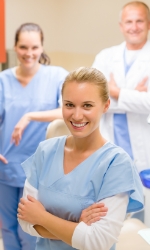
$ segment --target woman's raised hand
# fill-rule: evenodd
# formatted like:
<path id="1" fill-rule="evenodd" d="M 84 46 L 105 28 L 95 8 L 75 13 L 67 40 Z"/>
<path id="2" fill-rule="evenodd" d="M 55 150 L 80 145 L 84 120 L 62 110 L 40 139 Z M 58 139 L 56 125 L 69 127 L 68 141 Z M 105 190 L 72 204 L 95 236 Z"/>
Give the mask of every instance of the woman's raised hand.
<path id="1" fill-rule="evenodd" d="M 12 141 L 17 146 L 19 145 L 21 138 L 22 140 L 22 135 L 25 129 L 28 125 L 30 122 L 30 120 L 28 114 L 25 114 L 19 121 L 16 125 L 12 134 L 11 142 Z"/>
<path id="2" fill-rule="evenodd" d="M 1 161 L 5 164 L 9 163 L 8 162 L 6 158 L 2 155 L 0 153 L 0 161 Z"/>
<path id="3" fill-rule="evenodd" d="M 82 211 L 79 221 L 80 222 L 82 221 L 88 225 L 90 225 L 95 222 L 100 220 L 102 216 L 103 217 L 106 216 L 108 209 L 108 208 L 104 206 L 106 205 L 103 203 L 95 203 L 93 204 L 87 208 Z"/>

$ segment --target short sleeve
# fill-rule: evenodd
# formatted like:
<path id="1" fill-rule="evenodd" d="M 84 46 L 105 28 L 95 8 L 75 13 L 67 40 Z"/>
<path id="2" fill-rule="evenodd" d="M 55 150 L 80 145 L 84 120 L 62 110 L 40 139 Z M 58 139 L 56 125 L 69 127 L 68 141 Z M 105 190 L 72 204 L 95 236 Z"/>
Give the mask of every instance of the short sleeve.
<path id="1" fill-rule="evenodd" d="M 35 188 L 38 189 L 39 182 L 39 178 L 43 163 L 43 155 L 41 149 L 41 145 L 40 143 L 35 153 L 31 156 L 25 161 L 21 164 L 25 173 L 27 179 L 30 185 L 31 185 Z"/>
<path id="2" fill-rule="evenodd" d="M 124 153 L 117 154 L 114 159 L 113 159 L 104 176 L 100 191 L 98 195 L 97 201 L 104 199 L 104 198 L 113 196 L 117 194 L 125 192 L 129 192 L 129 201 L 127 209 L 127 212 L 130 212 L 137 211 L 143 208 L 143 192 L 142 185 L 138 172 L 129 156 L 124 152 Z"/>

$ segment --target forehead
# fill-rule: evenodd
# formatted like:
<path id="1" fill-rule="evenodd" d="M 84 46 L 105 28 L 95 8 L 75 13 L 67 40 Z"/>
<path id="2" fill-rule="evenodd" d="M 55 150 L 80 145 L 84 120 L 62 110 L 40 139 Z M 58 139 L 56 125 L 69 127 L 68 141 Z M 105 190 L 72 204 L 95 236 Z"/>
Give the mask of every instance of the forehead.
<path id="1" fill-rule="evenodd" d="M 138 18 L 143 18 L 148 20 L 148 12 L 146 8 L 142 5 L 136 6 L 128 5 L 130 6 L 127 6 L 123 9 L 122 14 L 122 18 L 121 18 L 122 20 L 127 19 L 134 19 L 135 17 Z"/>
<path id="2" fill-rule="evenodd" d="M 99 90 L 98 86 L 94 83 L 90 82 L 83 82 L 79 83 L 75 81 L 71 82 L 66 83 L 63 92 L 63 99 L 71 100 L 76 99 L 81 99 L 81 101 L 85 101 L 86 99 L 90 100 L 94 98 L 99 98 Z"/>
<path id="3" fill-rule="evenodd" d="M 41 37 L 39 32 L 37 31 L 23 31 L 21 32 L 20 33 L 18 39 L 18 43 L 29 44 L 38 44 L 40 43 L 41 45 Z"/>

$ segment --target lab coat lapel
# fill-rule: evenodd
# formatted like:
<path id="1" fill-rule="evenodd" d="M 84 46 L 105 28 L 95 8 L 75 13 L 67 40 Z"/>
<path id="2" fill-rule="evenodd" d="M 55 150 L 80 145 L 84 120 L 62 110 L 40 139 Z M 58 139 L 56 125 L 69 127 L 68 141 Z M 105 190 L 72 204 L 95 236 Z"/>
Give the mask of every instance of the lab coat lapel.
<path id="1" fill-rule="evenodd" d="M 119 48 L 116 54 L 114 55 L 112 65 L 113 69 L 112 71 L 114 75 L 115 81 L 118 87 L 124 87 L 125 85 L 125 78 L 124 61 L 124 57 L 125 43 L 122 43 Z"/>
<path id="2" fill-rule="evenodd" d="M 150 43 L 148 40 L 140 52 L 137 58 L 131 67 L 126 76 L 126 87 L 130 89 L 132 89 L 136 87 L 138 83 L 142 81 L 144 77 L 148 76 L 147 75 L 143 76 L 144 75 L 144 71 L 147 69 L 148 65 L 149 58 L 150 48 Z M 149 54 L 148 52 L 149 50 Z"/>

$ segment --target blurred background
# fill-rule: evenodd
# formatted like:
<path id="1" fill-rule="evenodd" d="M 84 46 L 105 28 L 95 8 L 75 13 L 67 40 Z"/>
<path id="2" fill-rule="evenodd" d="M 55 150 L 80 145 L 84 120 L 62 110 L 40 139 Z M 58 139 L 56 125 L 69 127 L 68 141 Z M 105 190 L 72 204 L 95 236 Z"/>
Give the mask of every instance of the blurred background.
<path id="1" fill-rule="evenodd" d="M 106 1 L 98 0 L 24 0 L 5 0 L 5 31 L 6 49 L 9 50 L 9 58 L 11 58 L 10 67 L 15 66 L 16 62 L 12 51 L 14 44 L 14 34 L 19 25 L 25 22 L 34 22 L 39 24 L 43 30 L 45 35 L 45 41 L 44 46 L 45 50 L 50 56 L 53 65 L 59 65 L 69 70 L 71 70 L 80 66 L 91 66 L 95 56 L 101 49 L 118 44 L 124 40 L 119 30 L 118 22 L 119 18 L 119 12 L 123 5 L 130 1 L 122 0 L 104 0 Z M 149 0 L 144 0 L 145 3 L 149 4 Z"/>

